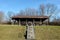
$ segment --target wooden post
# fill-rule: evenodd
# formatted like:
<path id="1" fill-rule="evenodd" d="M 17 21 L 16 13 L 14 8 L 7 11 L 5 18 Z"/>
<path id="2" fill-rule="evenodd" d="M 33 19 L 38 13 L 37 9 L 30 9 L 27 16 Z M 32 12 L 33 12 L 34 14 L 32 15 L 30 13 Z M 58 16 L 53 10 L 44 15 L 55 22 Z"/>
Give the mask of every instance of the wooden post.
<path id="1" fill-rule="evenodd" d="M 20 18 L 19 20 L 19 25 L 21 25 Z"/>
<path id="2" fill-rule="evenodd" d="M 14 20 L 12 20 L 12 25 L 14 25 Z"/>
<path id="3" fill-rule="evenodd" d="M 13 24 L 15 25 L 15 20 L 13 20 Z"/>
<path id="4" fill-rule="evenodd" d="M 26 20 L 26 26 L 27 24 L 27 18 Z"/>
<path id="5" fill-rule="evenodd" d="M 49 17 L 47 20 L 47 25 L 49 25 Z"/>
<path id="6" fill-rule="evenodd" d="M 33 18 L 33 25 L 35 25 L 35 20 Z"/>
<path id="7" fill-rule="evenodd" d="M 43 21 L 42 19 L 42 23 L 43 25 Z"/>
<path id="8" fill-rule="evenodd" d="M 49 23 L 49 19 L 45 19 L 47 20 L 46 25 L 50 24 Z"/>
<path id="9" fill-rule="evenodd" d="M 40 21 L 39 24 L 40 26 Z"/>
<path id="10" fill-rule="evenodd" d="M 40 26 L 42 24 L 42 20 L 40 20 Z"/>

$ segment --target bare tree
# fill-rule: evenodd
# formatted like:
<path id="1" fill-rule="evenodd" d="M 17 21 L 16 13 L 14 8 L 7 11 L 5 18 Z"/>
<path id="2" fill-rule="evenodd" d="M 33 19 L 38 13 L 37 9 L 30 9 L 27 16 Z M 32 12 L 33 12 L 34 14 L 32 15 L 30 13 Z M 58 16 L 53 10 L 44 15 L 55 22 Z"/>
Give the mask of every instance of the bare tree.
<path id="1" fill-rule="evenodd" d="M 11 22 L 11 17 L 14 16 L 14 12 L 10 11 L 8 11 L 7 16 L 9 22 Z"/>
<path id="2" fill-rule="evenodd" d="M 2 21 L 4 16 L 4 12 L 0 11 L 0 24 Z"/>
<path id="3" fill-rule="evenodd" d="M 37 14 L 37 10 L 32 8 L 29 8 L 25 9 L 25 14 L 31 16 L 36 16 Z"/>
<path id="4" fill-rule="evenodd" d="M 18 14 L 18 15 L 27 16 L 38 16 L 38 11 L 36 9 L 30 8 L 26 8 L 25 10 L 21 10 Z"/>
<path id="5" fill-rule="evenodd" d="M 40 15 L 43 16 L 44 16 L 45 11 L 44 13 L 45 9 L 45 8 L 44 4 L 41 4 L 39 10 L 40 8 Z"/>
<path id="6" fill-rule="evenodd" d="M 40 12 L 41 16 L 45 16 L 45 15 L 49 17 L 49 21 L 50 19 L 50 18 L 58 13 L 59 13 L 59 9 L 57 8 L 58 7 L 53 4 L 46 4 L 48 5 L 41 4 L 40 7 Z"/>
<path id="7" fill-rule="evenodd" d="M 30 15 L 30 8 L 27 8 L 24 10 L 25 12 L 26 17 L 28 15 Z"/>
<path id="8" fill-rule="evenodd" d="M 47 7 L 47 15 L 50 17 L 58 11 L 56 6 L 52 4 L 47 4 L 46 9 Z"/>
<path id="9" fill-rule="evenodd" d="M 48 5 L 41 4 L 39 10 L 40 8 L 40 14 L 44 15 L 47 14 L 47 16 L 51 17 L 54 13 L 55 14 L 59 13 L 59 10 L 56 8 L 58 7 L 52 4 L 46 4 Z"/>
<path id="10" fill-rule="evenodd" d="M 0 11 L 0 24 L 1 22 L 2 21 L 4 16 L 4 12 Z"/>
<path id="11" fill-rule="evenodd" d="M 19 13 L 19 15 L 25 15 L 24 11 L 22 9 Z"/>
<path id="12" fill-rule="evenodd" d="M 49 22 L 52 17 L 55 19 L 56 19 L 56 14 L 60 13 L 59 12 L 59 9 L 56 8 L 58 7 L 52 4 L 47 4 L 46 6 L 47 10 L 47 14 L 49 17 Z"/>

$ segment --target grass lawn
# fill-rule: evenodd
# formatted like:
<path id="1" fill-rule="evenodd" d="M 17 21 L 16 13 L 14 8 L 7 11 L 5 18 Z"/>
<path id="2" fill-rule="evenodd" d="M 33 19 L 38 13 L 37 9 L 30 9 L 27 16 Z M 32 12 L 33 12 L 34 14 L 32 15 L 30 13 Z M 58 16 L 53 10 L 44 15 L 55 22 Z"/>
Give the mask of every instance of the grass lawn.
<path id="1" fill-rule="evenodd" d="M 15 25 L 16 26 L 12 25 L 0 25 L 0 40 L 25 40 L 24 35 L 26 28 L 25 30 L 25 26 L 21 26 Z M 34 28 L 35 32 L 35 36 L 36 40 L 60 40 L 60 26 L 35 26 Z"/>
<path id="2" fill-rule="evenodd" d="M 60 26 L 36 26 L 35 29 L 35 34 L 36 40 L 60 40 Z"/>
<path id="3" fill-rule="evenodd" d="M 25 28 L 23 25 L 22 27 L 17 25 L 13 26 L 14 25 L 0 25 L 0 40 L 24 40 L 24 36 Z"/>

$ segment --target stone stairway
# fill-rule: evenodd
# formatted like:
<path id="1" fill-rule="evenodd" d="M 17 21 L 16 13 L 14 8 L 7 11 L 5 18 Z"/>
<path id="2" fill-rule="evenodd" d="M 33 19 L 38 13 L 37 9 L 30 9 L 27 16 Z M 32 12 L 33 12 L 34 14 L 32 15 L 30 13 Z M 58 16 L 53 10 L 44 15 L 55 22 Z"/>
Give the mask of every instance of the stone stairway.
<path id="1" fill-rule="evenodd" d="M 34 40 L 35 38 L 34 30 L 33 25 L 29 25 L 31 26 L 27 26 L 27 40 Z"/>

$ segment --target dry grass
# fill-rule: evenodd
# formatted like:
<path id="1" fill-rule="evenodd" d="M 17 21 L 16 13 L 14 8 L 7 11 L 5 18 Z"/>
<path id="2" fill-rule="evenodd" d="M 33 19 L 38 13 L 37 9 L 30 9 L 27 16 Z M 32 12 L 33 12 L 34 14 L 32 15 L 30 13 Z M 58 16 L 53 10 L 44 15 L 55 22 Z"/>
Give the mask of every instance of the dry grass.
<path id="1" fill-rule="evenodd" d="M 25 26 L 12 25 L 0 25 L 0 40 L 25 40 L 24 35 L 25 29 L 26 31 Z M 34 28 L 35 32 L 35 36 L 36 40 L 60 40 L 60 26 L 35 26 Z"/>
<path id="2" fill-rule="evenodd" d="M 35 32 L 36 40 L 60 40 L 60 26 L 36 26 L 35 28 Z"/>
<path id="3" fill-rule="evenodd" d="M 16 26 L 10 25 L 3 25 L 5 26 L 0 25 L 0 40 L 24 40 L 24 34 L 25 30 L 24 32 L 25 28 L 23 25 L 23 27 L 15 25 Z"/>

